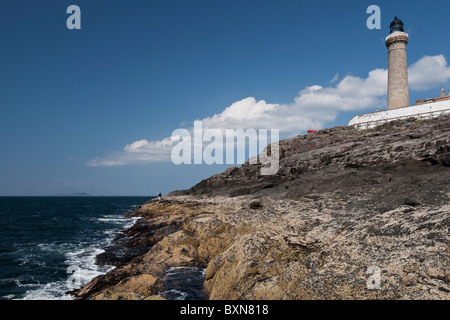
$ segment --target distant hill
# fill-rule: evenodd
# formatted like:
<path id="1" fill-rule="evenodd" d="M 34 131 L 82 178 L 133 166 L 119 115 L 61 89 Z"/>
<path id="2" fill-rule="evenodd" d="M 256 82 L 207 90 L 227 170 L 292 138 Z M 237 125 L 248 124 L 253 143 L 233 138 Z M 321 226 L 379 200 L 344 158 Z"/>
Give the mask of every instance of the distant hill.
<path id="1" fill-rule="evenodd" d="M 59 196 L 76 197 L 85 197 L 92 196 L 91 194 L 84 192 L 76 192 L 78 193 L 64 194 L 49 194 L 49 196 Z"/>

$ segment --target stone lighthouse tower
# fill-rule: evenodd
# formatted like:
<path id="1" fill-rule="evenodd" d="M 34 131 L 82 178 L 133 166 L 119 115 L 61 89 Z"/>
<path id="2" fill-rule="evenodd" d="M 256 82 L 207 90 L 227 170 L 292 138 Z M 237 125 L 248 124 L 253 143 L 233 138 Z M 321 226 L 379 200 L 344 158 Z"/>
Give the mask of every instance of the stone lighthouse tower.
<path id="1" fill-rule="evenodd" d="M 385 42 L 388 49 L 388 110 L 410 106 L 408 83 L 407 58 L 406 48 L 409 38 L 408 34 L 404 32 L 402 21 L 395 17 L 395 18 L 390 25 L 390 34 L 386 37 Z"/>

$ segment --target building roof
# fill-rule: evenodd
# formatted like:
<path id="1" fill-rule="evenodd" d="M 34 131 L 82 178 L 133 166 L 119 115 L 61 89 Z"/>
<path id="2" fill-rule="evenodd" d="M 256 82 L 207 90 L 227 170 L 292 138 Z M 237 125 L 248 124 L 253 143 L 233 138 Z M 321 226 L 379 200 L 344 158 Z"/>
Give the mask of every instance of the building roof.
<path id="1" fill-rule="evenodd" d="M 390 33 L 388 34 L 391 34 L 395 32 L 404 32 L 403 23 L 400 19 L 396 16 L 394 20 L 391 22 L 390 27 Z"/>

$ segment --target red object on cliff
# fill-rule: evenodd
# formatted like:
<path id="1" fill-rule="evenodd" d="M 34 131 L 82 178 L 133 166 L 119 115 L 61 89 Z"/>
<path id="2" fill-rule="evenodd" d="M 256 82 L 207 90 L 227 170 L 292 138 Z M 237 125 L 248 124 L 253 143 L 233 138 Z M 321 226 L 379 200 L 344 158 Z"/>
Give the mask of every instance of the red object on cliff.
<path id="1" fill-rule="evenodd" d="M 309 133 L 318 131 L 316 130 L 308 129 L 307 132 Z"/>

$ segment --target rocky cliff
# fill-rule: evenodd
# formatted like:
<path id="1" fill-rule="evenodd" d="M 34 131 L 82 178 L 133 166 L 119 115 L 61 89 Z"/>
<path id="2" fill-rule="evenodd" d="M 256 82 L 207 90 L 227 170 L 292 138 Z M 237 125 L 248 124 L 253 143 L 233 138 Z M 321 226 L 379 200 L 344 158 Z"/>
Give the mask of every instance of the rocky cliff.
<path id="1" fill-rule="evenodd" d="M 210 299 L 450 299 L 450 201 L 450 116 L 442 116 L 428 121 L 408 120 L 392 122 L 370 130 L 358 131 L 350 127 L 338 127 L 319 131 L 280 142 L 280 170 L 273 176 L 259 176 L 260 166 L 247 163 L 206 179 L 188 190 L 176 191 L 165 197 L 162 202 L 150 201 L 131 214 L 141 218 L 133 227 L 125 231 L 120 243 L 123 254 L 103 258 L 105 263 L 115 263 L 118 267 L 107 274 L 96 278 L 73 294 L 80 299 L 155 299 L 165 290 L 164 278 L 171 267 L 187 266 L 205 268 L 204 293 Z"/>

